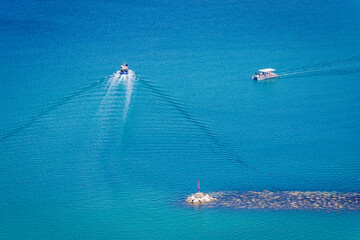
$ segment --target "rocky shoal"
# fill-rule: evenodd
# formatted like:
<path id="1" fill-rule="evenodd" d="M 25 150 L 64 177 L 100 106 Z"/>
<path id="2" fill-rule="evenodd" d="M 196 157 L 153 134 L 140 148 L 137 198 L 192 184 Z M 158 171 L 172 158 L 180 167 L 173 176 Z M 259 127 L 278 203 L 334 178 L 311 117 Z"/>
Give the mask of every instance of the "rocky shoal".
<path id="1" fill-rule="evenodd" d="M 255 191 L 241 192 L 221 192 L 209 193 L 210 197 L 218 199 L 214 201 L 204 204 L 205 207 L 213 208 L 214 207 L 221 207 L 251 209 L 263 209 L 286 210 L 318 210 L 337 211 L 341 210 L 356 211 L 360 211 L 360 193 L 321 192 L 282 191 L 272 192 L 264 190 L 259 192 Z"/>
<path id="2" fill-rule="evenodd" d="M 200 193 L 202 192 L 198 192 L 188 197 L 186 200 L 189 204 L 193 204 L 195 205 L 207 203 L 214 201 L 216 201 L 216 199 L 212 197 L 211 198 L 209 194 Z"/>

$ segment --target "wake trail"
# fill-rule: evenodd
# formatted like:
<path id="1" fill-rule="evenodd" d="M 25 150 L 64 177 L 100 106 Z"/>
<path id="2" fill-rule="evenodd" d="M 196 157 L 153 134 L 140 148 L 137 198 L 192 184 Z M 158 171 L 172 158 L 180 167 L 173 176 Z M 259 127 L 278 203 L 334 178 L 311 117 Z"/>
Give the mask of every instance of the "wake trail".
<path id="1" fill-rule="evenodd" d="M 325 74 L 323 75 L 333 74 L 337 74 L 341 75 L 354 73 L 359 71 L 360 66 L 354 66 L 356 67 L 351 67 L 335 68 L 319 69 L 296 72 L 281 74 L 278 76 L 281 77 L 295 75 L 300 75 L 310 73 Z"/>
<path id="2" fill-rule="evenodd" d="M 129 73 L 130 74 L 129 77 L 126 82 L 126 100 L 123 112 L 123 120 L 125 121 L 127 117 L 127 113 L 128 113 L 131 100 L 131 98 L 133 91 L 134 85 L 136 78 L 134 73 L 130 70 Z"/>
<path id="3" fill-rule="evenodd" d="M 231 149 L 226 149 L 226 144 L 220 140 L 206 124 L 192 115 L 186 108 L 183 104 L 180 103 L 175 99 L 166 93 L 158 87 L 146 80 L 141 77 L 138 81 L 140 85 L 146 90 L 153 94 L 154 94 L 163 99 L 169 104 L 174 107 L 175 110 L 182 114 L 185 119 L 194 125 L 211 141 L 210 148 L 214 153 L 221 154 L 225 155 L 226 158 L 241 164 L 245 167 L 249 169 L 250 168 L 256 170 L 251 167 L 240 158 L 236 152 Z M 214 146 L 220 147 L 221 151 Z"/>
<path id="4" fill-rule="evenodd" d="M 85 96 L 92 91 L 101 84 L 102 84 L 103 79 L 100 79 L 88 85 L 62 98 L 61 98 L 39 112 L 26 121 L 21 124 L 17 127 L 4 134 L 0 136 L 0 142 L 3 142 L 9 138 L 23 131 L 32 125 L 37 121 L 38 121 L 43 117 L 60 107 L 70 102 L 83 96 Z"/>
<path id="5" fill-rule="evenodd" d="M 298 67 L 285 69 L 280 72 L 285 73 L 287 73 L 295 71 L 308 70 L 313 70 L 314 68 L 329 67 L 338 65 L 343 64 L 352 63 L 360 60 L 360 55 L 354 55 L 354 56 L 338 59 L 332 60 L 328 60 L 313 64 L 306 64 Z"/>
<path id="6" fill-rule="evenodd" d="M 101 144 L 101 150 L 103 154 L 108 154 L 106 149 L 110 146 L 109 143 L 110 141 L 114 141 L 114 139 L 122 139 L 123 132 L 127 117 L 131 101 L 134 85 L 136 78 L 135 74 L 131 69 L 127 75 L 121 75 L 119 70 L 110 76 L 106 82 L 104 91 L 105 91 L 98 110 L 96 114 L 97 118 L 98 135 L 95 140 L 96 144 Z"/>
<path id="7" fill-rule="evenodd" d="M 126 100 L 123 112 L 123 118 L 125 121 L 128 112 L 135 79 L 136 79 L 134 72 L 130 70 L 128 75 L 120 75 L 120 71 L 118 71 L 109 77 L 101 78 L 86 86 L 64 97 L 59 99 L 53 103 L 43 109 L 30 118 L 18 126 L 1 135 L 0 136 L 0 142 L 4 142 L 11 137 L 25 130 L 31 126 L 45 116 L 49 114 L 53 111 L 75 100 L 85 96 L 93 91 L 98 87 L 103 84 L 106 79 L 109 78 L 107 82 L 105 87 L 107 92 L 101 103 L 100 112 L 104 110 L 105 104 L 113 95 L 115 89 L 123 82 L 126 86 Z"/>
<path id="8" fill-rule="evenodd" d="M 120 87 L 124 84 L 126 90 L 125 95 L 125 102 L 124 107 L 122 113 L 122 118 L 125 122 L 128 113 L 135 81 L 136 77 L 135 73 L 131 70 L 128 71 L 130 72 L 126 75 L 120 75 L 120 71 L 118 71 L 111 76 L 110 77 L 105 87 L 106 91 L 105 95 L 102 100 L 99 111 L 100 115 L 105 113 L 106 110 L 113 109 L 115 106 L 116 108 L 119 106 L 114 105 L 113 102 L 118 96 L 119 91 L 121 91 Z"/>

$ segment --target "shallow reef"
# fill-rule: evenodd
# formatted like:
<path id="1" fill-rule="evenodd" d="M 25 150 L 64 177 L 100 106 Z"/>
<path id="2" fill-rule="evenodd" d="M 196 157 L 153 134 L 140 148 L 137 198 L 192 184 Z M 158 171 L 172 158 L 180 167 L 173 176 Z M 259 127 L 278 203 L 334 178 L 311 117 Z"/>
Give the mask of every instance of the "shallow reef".
<path id="1" fill-rule="evenodd" d="M 321 192 L 317 191 L 315 192 L 305 191 L 307 192 L 299 191 L 278 191 L 274 192 L 263 190 L 265 191 L 231 192 L 220 192 L 210 193 L 209 195 L 218 200 L 202 205 L 207 208 L 222 207 L 244 209 L 262 209 L 285 210 L 314 210 L 337 211 L 343 210 L 344 211 L 360 211 L 360 193 Z"/>

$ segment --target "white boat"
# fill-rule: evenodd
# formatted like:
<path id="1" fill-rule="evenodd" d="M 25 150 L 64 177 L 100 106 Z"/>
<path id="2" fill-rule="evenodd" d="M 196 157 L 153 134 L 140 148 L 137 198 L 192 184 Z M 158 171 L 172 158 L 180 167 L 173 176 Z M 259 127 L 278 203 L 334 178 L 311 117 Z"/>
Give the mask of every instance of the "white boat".
<path id="1" fill-rule="evenodd" d="M 128 64 L 124 63 L 121 67 L 120 71 L 120 75 L 125 75 L 123 74 L 127 75 L 129 73 L 129 69 Z"/>
<path id="2" fill-rule="evenodd" d="M 254 73 L 254 75 L 252 77 L 253 81 L 254 80 L 260 81 L 258 80 L 264 80 L 274 78 L 276 78 L 280 76 L 276 74 L 273 72 L 277 70 L 276 69 L 268 68 L 265 69 L 261 69 Z"/>

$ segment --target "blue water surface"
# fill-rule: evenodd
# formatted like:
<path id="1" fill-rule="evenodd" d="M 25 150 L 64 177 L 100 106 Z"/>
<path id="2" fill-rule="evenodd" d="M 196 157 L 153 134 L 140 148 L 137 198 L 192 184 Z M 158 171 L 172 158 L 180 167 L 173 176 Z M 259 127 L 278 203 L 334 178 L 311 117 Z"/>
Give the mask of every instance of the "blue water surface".
<path id="1" fill-rule="evenodd" d="M 68 1 L 2 0 L 0 6 L 0 239 L 198 239 L 360 239 L 360 215 L 356 212 L 278 211 L 188 208 L 183 200 L 197 189 L 197 179 L 201 180 L 201 190 L 207 192 L 222 191 L 281 190 L 358 192 L 360 187 L 360 2 L 355 0 L 283 1 L 262 0 L 226 1 L 199 0 L 191 1 Z M 269 67 L 276 68 L 283 77 L 268 81 L 256 82 L 250 79 L 254 71 Z M 137 76 L 130 81 L 123 81 L 111 75 L 117 72 L 125 60 Z"/>

